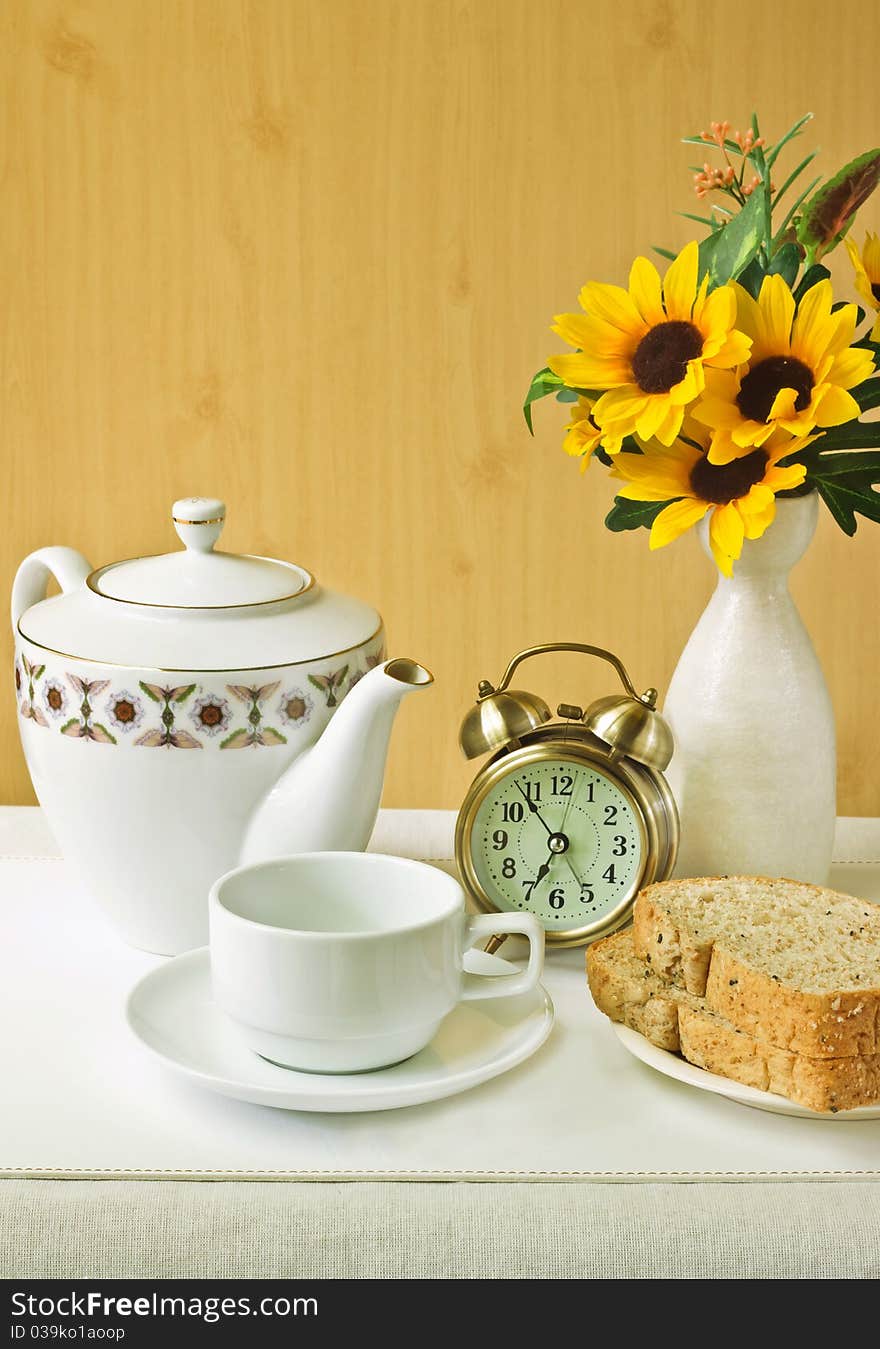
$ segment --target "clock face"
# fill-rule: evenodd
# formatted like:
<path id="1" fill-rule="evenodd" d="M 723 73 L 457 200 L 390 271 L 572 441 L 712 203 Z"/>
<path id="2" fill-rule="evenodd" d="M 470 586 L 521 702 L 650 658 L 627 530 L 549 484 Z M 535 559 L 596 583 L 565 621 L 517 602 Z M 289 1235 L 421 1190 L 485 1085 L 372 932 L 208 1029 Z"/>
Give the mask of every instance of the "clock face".
<path id="1" fill-rule="evenodd" d="M 590 763 L 559 756 L 515 765 L 491 786 L 476 812 L 470 835 L 471 858 L 478 881 L 496 909 L 532 912 L 550 934 L 600 924 L 631 895 L 642 874 L 645 848 L 643 828 L 630 797 L 604 772 Z"/>

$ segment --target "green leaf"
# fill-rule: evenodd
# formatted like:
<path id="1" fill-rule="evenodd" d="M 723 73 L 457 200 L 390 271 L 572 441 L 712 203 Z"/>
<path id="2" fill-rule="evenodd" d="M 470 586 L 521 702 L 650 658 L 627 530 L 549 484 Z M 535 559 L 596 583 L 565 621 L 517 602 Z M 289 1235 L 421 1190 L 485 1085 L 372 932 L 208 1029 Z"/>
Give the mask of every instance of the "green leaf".
<path id="1" fill-rule="evenodd" d="M 856 475 L 851 478 L 817 479 L 816 484 L 820 494 L 840 527 L 848 535 L 854 535 L 857 528 L 856 514 L 860 514 L 873 521 L 880 522 L 880 494 L 875 491 L 872 483 Z"/>
<path id="2" fill-rule="evenodd" d="M 562 404 L 569 404 L 577 402 L 579 391 L 573 388 L 564 387 L 555 394 L 556 401 Z"/>
<path id="3" fill-rule="evenodd" d="M 811 112 L 801 117 L 780 139 L 775 145 L 768 150 L 766 160 L 768 167 L 772 168 L 782 149 L 794 138 L 799 135 L 804 126 L 814 117 Z"/>
<path id="4" fill-rule="evenodd" d="M 704 140 L 702 136 L 696 135 L 692 136 L 686 136 L 681 138 L 681 143 L 692 145 L 700 145 L 707 149 L 718 148 L 718 142 L 714 140 Z M 740 154 L 740 148 L 736 141 L 729 138 L 724 141 L 725 148 L 737 154 Z"/>
<path id="5" fill-rule="evenodd" d="M 712 218 L 699 215 L 694 213 L 680 211 L 676 213 L 681 217 L 702 225 L 707 226 L 713 230 L 716 228 L 717 222 Z"/>
<path id="6" fill-rule="evenodd" d="M 154 690 L 155 686 L 151 686 L 143 681 L 139 681 L 139 686 L 144 693 L 154 702 L 159 703 L 163 700 L 156 696 Z"/>
<path id="7" fill-rule="evenodd" d="M 863 412 L 880 406 L 880 378 L 874 377 L 865 381 L 859 386 L 850 391 Z M 880 446 L 880 426 L 875 422 L 873 424 L 877 431 L 878 437 L 878 446 Z"/>
<path id="8" fill-rule="evenodd" d="M 563 380 L 552 372 L 549 367 L 545 367 L 532 378 L 523 407 L 523 414 L 530 433 L 534 434 L 532 422 L 531 404 L 536 401 L 553 393 L 563 386 Z"/>
<path id="9" fill-rule="evenodd" d="M 605 520 L 606 527 L 613 532 L 622 532 L 643 527 L 650 528 L 657 516 L 669 502 L 639 502 L 616 496 L 612 507 Z"/>
<path id="10" fill-rule="evenodd" d="M 767 270 L 769 274 L 777 274 L 781 275 L 789 287 L 793 286 L 802 258 L 802 251 L 796 243 L 784 243 L 773 255 L 769 266 Z"/>
<path id="11" fill-rule="evenodd" d="M 851 452 L 831 452 L 823 456 L 807 469 L 811 481 L 816 481 L 850 475 L 856 475 L 868 483 L 880 482 L 880 454 L 867 450 Z M 807 462 L 809 450 L 807 456 L 796 453 L 791 456 L 795 461 Z M 880 444 L 875 448 L 880 449 Z"/>
<path id="12" fill-rule="evenodd" d="M 663 257 L 671 261 L 676 259 L 677 255 L 672 251 L 662 247 L 654 245 L 652 247 L 654 252 Z"/>
<path id="13" fill-rule="evenodd" d="M 755 257 L 762 241 L 763 217 L 763 194 L 756 190 L 748 199 L 741 211 L 714 233 L 700 243 L 699 276 L 708 270 L 712 284 L 719 285 L 739 276 Z"/>
<path id="14" fill-rule="evenodd" d="M 819 259 L 839 242 L 849 227 L 856 212 L 880 183 L 880 149 L 874 149 L 859 156 L 848 164 L 822 186 L 805 206 L 798 228 L 798 238 L 807 250 L 811 261 Z"/>
<path id="15" fill-rule="evenodd" d="M 756 300 L 759 293 L 766 272 L 760 258 L 756 256 L 740 274 L 737 280 Z"/>
<path id="16" fill-rule="evenodd" d="M 869 422 L 863 423 L 855 419 L 841 426 L 831 428 L 809 447 L 808 454 L 810 458 L 841 449 L 872 449 L 880 447 L 880 422 Z"/>
<path id="17" fill-rule="evenodd" d="M 183 703 L 192 694 L 196 687 L 195 683 L 190 685 L 181 687 L 174 697 L 173 701 L 177 704 Z"/>
<path id="18" fill-rule="evenodd" d="M 794 217 L 806 198 L 821 180 L 821 176 L 816 176 L 799 195 L 787 213 L 780 228 L 776 231 L 773 241 L 775 246 L 781 241 Z"/>
<path id="19" fill-rule="evenodd" d="M 773 195 L 773 206 L 776 207 L 783 196 L 788 189 L 817 155 L 819 151 L 815 150 L 806 156 L 789 176 L 784 183 Z"/>
<path id="20" fill-rule="evenodd" d="M 806 270 L 794 292 L 795 301 L 799 303 L 808 290 L 823 279 L 829 279 L 831 275 L 829 269 L 818 263 L 812 265 Z"/>

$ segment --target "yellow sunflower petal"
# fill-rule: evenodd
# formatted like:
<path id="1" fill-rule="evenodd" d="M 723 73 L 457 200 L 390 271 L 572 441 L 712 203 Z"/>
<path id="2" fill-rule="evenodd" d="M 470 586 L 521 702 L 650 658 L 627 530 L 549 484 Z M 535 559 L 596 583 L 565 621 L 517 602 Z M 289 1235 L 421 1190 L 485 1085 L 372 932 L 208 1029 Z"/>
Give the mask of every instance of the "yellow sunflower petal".
<path id="1" fill-rule="evenodd" d="M 844 389 L 850 389 L 865 381 L 874 371 L 874 359 L 872 353 L 865 349 L 851 347 L 836 356 L 826 376 L 829 381 Z"/>
<path id="2" fill-rule="evenodd" d="M 846 238 L 844 242 L 854 269 L 856 288 L 860 295 L 872 308 L 880 310 L 880 301 L 873 294 L 872 281 L 880 280 L 880 239 L 874 238 L 869 233 L 866 237 L 863 256 L 859 254 L 858 248 L 850 238 Z M 877 255 L 875 264 L 874 255 L 875 251 Z"/>
<path id="3" fill-rule="evenodd" d="M 670 405 L 663 420 L 659 425 L 655 433 L 655 438 L 666 447 L 671 447 L 682 428 L 682 418 L 680 409 Z"/>
<path id="4" fill-rule="evenodd" d="M 647 441 L 653 438 L 659 426 L 664 422 L 669 406 L 665 399 L 658 397 L 650 397 L 645 406 L 638 416 L 636 422 L 636 429 L 640 437 Z"/>
<path id="5" fill-rule="evenodd" d="M 637 418 L 635 424 L 635 433 L 643 440 L 647 441 L 653 438 L 661 439 L 662 431 L 662 443 L 671 445 L 680 431 L 683 418 L 683 408 L 669 403 L 667 397 L 653 397 L 646 408 Z"/>
<path id="6" fill-rule="evenodd" d="M 638 337 L 643 336 L 647 326 L 630 294 L 620 286 L 595 282 L 590 282 L 582 287 L 579 298 L 581 305 L 588 315 L 592 315 L 624 333 Z"/>
<path id="7" fill-rule="evenodd" d="M 751 443 L 744 446 L 735 443 L 728 429 L 720 429 L 713 432 L 712 439 L 706 455 L 710 463 L 717 466 L 721 466 L 743 457 L 753 452 L 754 447 Z"/>
<path id="8" fill-rule="evenodd" d="M 709 276 L 707 272 L 700 281 L 692 309 L 692 321 L 703 330 L 703 318 L 708 295 L 709 281 Z"/>
<path id="9" fill-rule="evenodd" d="M 815 416 L 815 424 L 823 428 L 838 425 L 859 417 L 860 413 L 859 405 L 850 393 L 841 388 L 829 385 L 824 388 L 819 398 Z"/>
<path id="10" fill-rule="evenodd" d="M 864 269 L 870 282 L 875 283 L 880 283 L 880 234 L 874 234 L 868 230 L 866 234 L 865 243 L 862 254 Z"/>
<path id="11" fill-rule="evenodd" d="M 702 520 L 709 509 L 709 503 L 691 499 L 684 499 L 670 504 L 660 512 L 654 521 L 651 529 L 649 546 L 651 550 L 657 550 L 675 540 L 695 524 Z"/>
<path id="12" fill-rule="evenodd" d="M 663 283 L 663 291 L 666 313 L 669 319 L 684 321 L 690 321 L 697 288 L 698 246 L 696 241 L 691 241 L 682 250 L 666 271 Z"/>
<path id="13" fill-rule="evenodd" d="M 628 363 L 610 361 L 601 362 L 584 353 L 566 353 L 548 358 L 548 367 L 572 388 L 611 389 L 628 384 L 631 379 Z"/>
<path id="14" fill-rule="evenodd" d="M 691 414 L 696 421 L 703 425 L 714 429 L 729 428 L 738 425 L 742 419 L 741 415 L 735 403 L 707 393 L 696 406 Z"/>
<path id="15" fill-rule="evenodd" d="M 690 404 L 705 390 L 705 376 L 702 362 L 698 360 L 692 360 L 687 363 L 687 368 L 684 378 L 669 390 L 667 396 L 670 401 L 677 405 Z"/>
<path id="16" fill-rule="evenodd" d="M 628 484 L 620 493 L 633 499 L 665 501 L 673 498 L 692 495 L 690 475 L 694 465 L 699 457 L 699 452 L 677 441 L 673 446 L 663 450 L 649 450 L 644 454 L 623 453 L 618 456 L 611 471 L 611 476 Z"/>
<path id="17" fill-rule="evenodd" d="M 588 319 L 586 315 L 574 313 L 564 313 L 555 316 L 551 330 L 578 349 L 589 345 Z"/>
<path id="18" fill-rule="evenodd" d="M 741 554 L 745 533 L 743 520 L 734 501 L 724 505 L 716 506 L 710 519 L 709 532 L 710 547 L 719 569 L 727 576 L 732 576 L 732 564 Z"/>
<path id="19" fill-rule="evenodd" d="M 650 398 L 629 383 L 626 387 L 613 388 L 602 394 L 596 403 L 593 410 L 594 418 L 601 427 L 611 423 L 620 423 L 632 427 L 636 419 L 644 410 Z"/>
<path id="20" fill-rule="evenodd" d="M 775 493 L 792 490 L 802 484 L 806 476 L 806 467 L 801 464 L 794 464 L 786 467 L 774 466 L 768 467 L 763 478 L 763 484 L 769 488 Z"/>
<path id="21" fill-rule="evenodd" d="M 795 311 L 795 302 L 789 286 L 781 275 L 773 274 L 765 277 L 759 296 L 759 303 L 764 321 L 766 341 L 773 350 L 781 354 L 788 353 Z"/>
<path id="22" fill-rule="evenodd" d="M 761 537 L 775 516 L 776 504 L 775 494 L 763 483 L 753 485 L 748 494 L 737 501 L 737 508 L 743 521 L 745 537 L 750 540 Z"/>
<path id="23" fill-rule="evenodd" d="M 810 288 L 800 301 L 792 329 L 791 353 L 814 370 L 827 349 L 828 343 L 834 335 L 836 326 L 831 310 L 833 295 L 830 281 L 826 278 Z"/>
<path id="24" fill-rule="evenodd" d="M 827 345 L 827 350 L 836 355 L 849 346 L 854 336 L 858 317 L 857 306 L 853 304 L 848 304 L 843 306 L 832 315 L 832 320 L 834 328 Z"/>
<path id="25" fill-rule="evenodd" d="M 651 326 L 663 323 L 666 317 L 662 305 L 662 296 L 661 283 L 658 271 L 651 261 L 642 255 L 633 261 L 629 278 L 629 288 L 631 296 L 646 323 Z"/>
<path id="26" fill-rule="evenodd" d="M 767 417 L 767 421 L 790 417 L 795 414 L 795 406 L 798 395 L 796 389 L 783 387 L 776 394 Z"/>
<path id="27" fill-rule="evenodd" d="M 743 333 L 735 329 L 730 332 L 725 340 L 714 354 L 710 357 L 706 355 L 707 363 L 714 367 L 728 368 L 745 363 L 749 360 L 752 352 L 752 339 Z"/>
<path id="28" fill-rule="evenodd" d="M 738 330 L 749 338 L 752 343 L 751 356 L 755 363 L 769 353 L 764 348 L 765 327 L 760 308 L 755 300 L 748 291 L 738 283 L 734 282 L 730 285 L 736 297 L 737 307 L 736 325 Z"/>

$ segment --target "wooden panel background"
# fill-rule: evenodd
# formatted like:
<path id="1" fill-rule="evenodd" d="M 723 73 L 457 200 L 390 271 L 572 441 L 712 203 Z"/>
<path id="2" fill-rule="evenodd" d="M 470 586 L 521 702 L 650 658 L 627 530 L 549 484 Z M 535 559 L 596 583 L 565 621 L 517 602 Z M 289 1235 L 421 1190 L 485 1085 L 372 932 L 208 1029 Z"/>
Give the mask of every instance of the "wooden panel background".
<path id="1" fill-rule="evenodd" d="M 711 588 L 711 570 L 693 538 L 651 557 L 645 535 L 611 536 L 601 528 L 611 488 L 597 470 L 582 479 L 560 450 L 561 409 L 541 409 L 533 443 L 518 410 L 528 377 L 560 343 L 547 332 L 551 314 L 572 304 L 585 278 L 623 279 L 631 257 L 654 242 L 682 244 L 690 227 L 673 212 L 693 207 L 681 133 L 725 116 L 742 125 L 756 103 L 771 135 L 811 107 L 825 170 L 877 142 L 878 7 L 784 0 L 416 0 L 7 0 L 0 7 L 0 417 L 4 493 L 0 575 L 6 588 L 22 555 L 50 541 L 76 544 L 96 563 L 171 547 L 168 504 L 183 493 L 220 494 L 230 503 L 226 546 L 298 558 L 329 584 L 369 597 L 387 617 L 393 653 L 417 656 L 436 670 L 436 690 L 405 705 L 393 747 L 386 803 L 454 806 L 470 776 L 456 749 L 457 726 L 479 676 L 495 676 L 518 645 L 555 638 L 591 639 L 617 648 L 639 682 L 663 685 Z M 839 718 L 842 811 L 880 814 L 880 769 L 862 709 L 873 701 L 880 644 L 876 615 L 880 530 L 865 527 L 849 542 L 826 520 L 793 586 L 827 672 Z M 0 716 L 0 800 L 32 800 L 8 693 Z M 609 688 L 603 670 L 559 662 L 532 676 L 548 697 L 582 700 Z M 863 223 L 880 226 L 880 208 L 872 203 Z M 758 651 L 744 677 L 762 678 Z"/>

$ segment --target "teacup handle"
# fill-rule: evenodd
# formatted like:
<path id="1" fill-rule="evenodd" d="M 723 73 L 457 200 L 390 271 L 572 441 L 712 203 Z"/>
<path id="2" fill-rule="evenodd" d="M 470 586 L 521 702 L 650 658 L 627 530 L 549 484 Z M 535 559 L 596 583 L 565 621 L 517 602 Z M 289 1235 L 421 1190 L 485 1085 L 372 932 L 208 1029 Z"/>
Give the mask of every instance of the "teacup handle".
<path id="1" fill-rule="evenodd" d="M 510 996 L 524 993 L 535 987 L 543 970 L 544 956 L 544 930 L 532 914 L 498 914 L 476 915 L 467 919 L 466 940 L 469 945 L 485 936 L 517 933 L 525 936 L 529 943 L 529 960 L 525 970 L 511 975 L 495 976 L 464 972 L 461 997 L 462 1001 Z"/>

